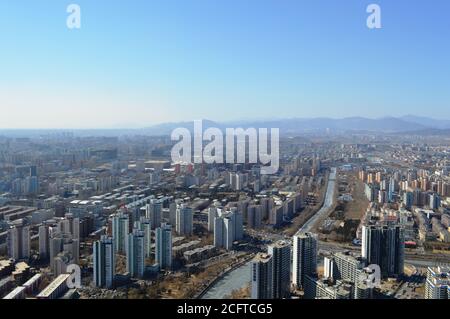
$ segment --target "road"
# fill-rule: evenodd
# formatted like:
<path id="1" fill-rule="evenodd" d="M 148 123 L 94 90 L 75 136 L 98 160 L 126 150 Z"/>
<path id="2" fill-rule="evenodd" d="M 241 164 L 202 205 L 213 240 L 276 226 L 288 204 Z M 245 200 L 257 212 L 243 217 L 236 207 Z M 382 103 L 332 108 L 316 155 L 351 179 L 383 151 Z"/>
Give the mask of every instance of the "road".
<path id="1" fill-rule="evenodd" d="M 448 257 L 444 255 L 437 255 L 432 253 L 428 253 L 418 254 L 410 252 L 405 252 L 405 263 L 413 265 L 417 267 L 423 268 L 435 266 L 444 263 L 448 263 Z M 361 253 L 361 247 L 351 245 L 342 243 L 329 242 L 319 241 L 318 247 L 319 249 L 319 253 L 324 252 L 338 252 L 351 251 L 355 253 Z"/>

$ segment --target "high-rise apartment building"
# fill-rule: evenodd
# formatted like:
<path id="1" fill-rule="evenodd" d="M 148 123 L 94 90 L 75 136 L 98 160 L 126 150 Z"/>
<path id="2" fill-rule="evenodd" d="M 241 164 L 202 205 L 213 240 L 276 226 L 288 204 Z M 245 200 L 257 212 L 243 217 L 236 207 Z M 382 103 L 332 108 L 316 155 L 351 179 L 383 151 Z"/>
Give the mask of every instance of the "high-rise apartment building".
<path id="1" fill-rule="evenodd" d="M 222 213 L 221 216 L 215 218 L 214 235 L 214 243 L 215 247 L 220 248 L 224 248 L 227 250 L 231 250 L 233 246 L 233 242 L 237 240 L 241 240 L 243 237 L 243 218 L 242 213 L 238 212 L 234 207 L 231 211 Z"/>
<path id="2" fill-rule="evenodd" d="M 427 277 L 425 285 L 425 299 L 450 299 L 450 267 L 429 267 L 427 271 Z"/>
<path id="3" fill-rule="evenodd" d="M 144 232 L 138 229 L 134 229 L 133 232 L 128 235 L 127 247 L 126 251 L 127 263 L 127 270 L 132 277 L 136 277 L 141 278 L 144 276 L 145 268 L 145 237 Z"/>
<path id="4" fill-rule="evenodd" d="M 412 192 L 408 191 L 403 194 L 403 203 L 406 209 L 410 210 L 412 207 L 414 203 L 414 194 Z"/>
<path id="5" fill-rule="evenodd" d="M 8 252 L 9 257 L 15 260 L 24 260 L 29 259 L 30 255 L 30 230 L 29 226 L 23 225 L 15 225 L 9 229 L 7 234 Z"/>
<path id="6" fill-rule="evenodd" d="M 159 263 L 159 268 L 165 270 L 170 270 L 172 266 L 172 243 L 171 226 L 167 224 L 163 223 L 160 227 L 156 229 L 156 239 L 155 256 L 155 260 L 158 265 Z"/>
<path id="7" fill-rule="evenodd" d="M 144 234 L 144 246 L 145 258 L 149 258 L 151 255 L 151 235 L 152 231 L 151 228 L 151 222 L 147 218 L 141 217 L 140 221 L 136 222 L 134 228 L 137 229 L 141 230 Z"/>
<path id="8" fill-rule="evenodd" d="M 272 292 L 273 284 L 273 258 L 271 255 L 264 253 L 258 253 L 251 263 L 251 299 L 273 299 L 273 290 Z"/>
<path id="9" fill-rule="evenodd" d="M 71 233 L 62 233 L 57 231 L 50 236 L 49 245 L 49 249 L 50 265 L 52 272 L 56 275 L 65 271 L 65 266 L 73 263 L 78 265 L 79 261 L 79 239 L 73 239 Z"/>
<path id="10" fill-rule="evenodd" d="M 41 225 L 39 228 L 38 232 L 39 240 L 39 259 L 44 260 L 48 258 L 49 258 L 49 239 L 50 241 L 49 227 L 46 225 Z"/>
<path id="11" fill-rule="evenodd" d="M 359 275 L 362 270 L 366 265 L 366 263 L 364 259 L 360 257 L 356 257 L 350 254 L 350 252 L 338 252 L 333 254 L 335 267 L 333 273 L 333 279 L 338 280 L 340 279 L 349 281 L 354 283 L 359 279 Z"/>
<path id="12" fill-rule="evenodd" d="M 371 294 L 370 286 L 367 286 L 365 273 L 366 261 L 361 257 L 352 255 L 350 252 L 338 252 L 324 258 L 324 278 L 329 278 L 334 282 L 341 280 L 352 285 L 352 298 L 356 299 L 360 299 L 366 296 L 365 298 L 369 298 Z"/>
<path id="13" fill-rule="evenodd" d="M 247 225 L 249 228 L 258 229 L 262 227 L 262 206 L 260 205 L 249 205 L 247 211 Z"/>
<path id="14" fill-rule="evenodd" d="M 176 224 L 176 216 L 177 206 L 178 206 L 176 202 L 171 202 L 169 206 L 169 222 L 170 224 L 175 226 Z"/>
<path id="15" fill-rule="evenodd" d="M 128 234 L 129 234 L 129 218 L 128 214 L 122 212 L 117 214 L 112 217 L 112 236 L 114 240 L 114 247 L 115 251 L 123 253 L 126 251 Z"/>
<path id="16" fill-rule="evenodd" d="M 218 218 L 218 208 L 216 207 L 209 207 L 208 214 L 208 231 L 210 232 L 214 232 L 214 221 L 217 216 Z"/>
<path id="17" fill-rule="evenodd" d="M 276 228 L 280 226 L 283 222 L 284 212 L 284 207 L 280 205 L 281 206 L 273 206 L 269 213 L 269 222 L 272 226 Z"/>
<path id="18" fill-rule="evenodd" d="M 274 204 L 274 202 L 272 198 L 266 197 L 264 197 L 260 199 L 260 204 L 262 208 L 262 216 L 263 220 L 265 220 L 269 219 L 269 212 L 271 211 Z"/>
<path id="19" fill-rule="evenodd" d="M 152 199 L 149 204 L 146 205 L 146 218 L 150 220 L 152 230 L 154 230 L 159 227 L 160 227 L 162 220 L 162 205 L 161 201 L 154 199 Z"/>
<path id="20" fill-rule="evenodd" d="M 362 257 L 366 259 L 369 265 L 375 264 L 381 267 L 381 276 L 388 277 L 397 276 L 403 274 L 404 262 L 404 232 L 401 226 L 397 225 L 364 225 L 362 229 Z"/>
<path id="21" fill-rule="evenodd" d="M 177 208 L 176 215 L 176 231 L 178 235 L 185 236 L 191 236 L 193 233 L 193 213 L 192 208 L 188 207 L 183 204 Z"/>
<path id="22" fill-rule="evenodd" d="M 214 225 L 214 246 L 218 248 L 224 248 L 227 250 L 231 250 L 233 246 L 234 236 L 234 231 L 231 217 L 221 216 L 215 218 Z"/>
<path id="23" fill-rule="evenodd" d="M 272 268 L 273 272 L 272 277 L 272 289 L 273 298 L 276 299 L 288 298 L 290 294 L 290 280 L 291 258 L 291 245 L 286 241 L 278 241 L 270 246 L 269 244 L 268 250 L 268 254 L 272 256 Z"/>
<path id="24" fill-rule="evenodd" d="M 96 287 L 112 288 L 114 284 L 115 268 L 115 251 L 113 246 L 114 242 L 112 238 L 107 236 L 102 236 L 100 240 L 94 242 L 93 247 L 93 280 Z"/>
<path id="25" fill-rule="evenodd" d="M 305 275 L 312 275 L 316 273 L 317 263 L 317 235 L 310 233 L 302 233 L 294 235 L 293 240 L 293 263 L 292 284 L 297 288 L 303 288 L 305 283 Z"/>

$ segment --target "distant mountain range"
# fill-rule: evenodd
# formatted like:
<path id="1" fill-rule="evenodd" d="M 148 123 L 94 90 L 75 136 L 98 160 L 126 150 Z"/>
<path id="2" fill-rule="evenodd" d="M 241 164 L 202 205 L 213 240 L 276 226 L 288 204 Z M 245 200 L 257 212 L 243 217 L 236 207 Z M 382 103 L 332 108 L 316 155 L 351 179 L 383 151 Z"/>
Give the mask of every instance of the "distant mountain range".
<path id="1" fill-rule="evenodd" d="M 446 135 L 450 129 L 450 121 L 408 115 L 401 117 L 389 117 L 374 119 L 359 117 L 351 117 L 339 119 L 325 118 L 301 118 L 254 121 L 224 122 L 216 122 L 208 120 L 203 120 L 203 129 L 210 127 L 216 127 L 223 130 L 228 127 L 234 128 L 238 127 L 247 128 L 251 127 L 258 128 L 280 128 L 280 134 L 296 134 L 328 132 L 333 133 L 358 132 L 402 133 L 403 132 L 428 132 L 427 135 L 434 132 L 438 135 L 442 134 Z M 183 127 L 193 131 L 193 121 L 189 122 L 167 123 L 157 125 L 142 129 L 142 133 L 152 135 L 169 135 L 176 128 Z"/>
<path id="2" fill-rule="evenodd" d="M 389 117 L 373 119 L 361 117 L 349 117 L 340 119 L 324 118 L 300 118 L 284 119 L 262 120 L 244 120 L 228 122 L 216 122 L 208 120 L 203 120 L 203 131 L 209 127 L 216 127 L 220 129 L 224 132 L 226 128 L 279 128 L 282 135 L 299 135 L 311 133 L 322 134 L 320 133 L 340 134 L 360 132 L 372 133 L 376 132 L 381 133 L 399 134 L 403 133 L 408 134 L 414 134 L 424 136 L 450 136 L 450 120 L 444 120 L 409 115 L 401 117 Z M 164 123 L 144 128 L 112 129 L 28 129 L 14 129 L 8 130 L 0 128 L 0 135 L 18 137 L 39 136 L 47 134 L 57 134 L 63 132 L 72 132 L 79 136 L 110 136 L 133 135 L 150 135 L 157 136 L 170 135 L 175 128 L 186 128 L 193 132 L 193 121 L 188 122 L 182 122 Z"/>

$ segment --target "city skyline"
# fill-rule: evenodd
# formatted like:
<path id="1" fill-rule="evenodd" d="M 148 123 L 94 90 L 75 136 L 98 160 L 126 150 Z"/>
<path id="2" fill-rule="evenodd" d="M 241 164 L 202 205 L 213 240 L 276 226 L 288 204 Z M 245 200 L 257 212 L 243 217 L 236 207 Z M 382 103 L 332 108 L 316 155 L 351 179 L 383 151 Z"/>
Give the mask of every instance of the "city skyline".
<path id="1" fill-rule="evenodd" d="M 81 30 L 70 30 L 66 25 L 68 2 L 43 1 L 36 3 L 13 2 L 0 4 L 0 26 L 5 50 L 1 52 L 0 104 L 5 113 L 0 119 L 0 128 L 57 128 L 74 129 L 147 127 L 158 123 L 188 121 L 200 118 L 224 121 L 246 119 L 331 117 L 336 118 L 359 116 L 374 118 L 409 115 L 450 118 L 449 61 L 450 45 L 444 41 L 449 24 L 446 14 L 450 6 L 447 1 L 436 1 L 431 7 L 426 1 L 375 1 L 381 8 L 382 28 L 373 30 L 366 27 L 368 1 L 286 1 L 281 4 L 275 1 L 255 2 L 163 1 L 133 1 L 129 3 L 92 2 L 81 0 L 76 2 L 81 7 Z"/>
<path id="2" fill-rule="evenodd" d="M 174 145 L 168 137 L 131 134 L 122 137 L 66 134 L 0 136 L 0 289 L 0 299 L 177 299 L 218 299 L 226 303 L 231 299 L 282 299 L 301 303 L 307 299 L 448 299 L 450 295 L 449 251 L 450 247 L 450 191 L 449 130 L 443 130 L 443 135 L 416 135 L 409 132 L 378 134 L 364 132 L 335 135 L 328 134 L 292 135 L 279 143 L 279 152 L 271 146 L 271 153 L 279 154 L 276 171 L 266 175 L 260 163 L 252 162 L 250 148 L 248 161 L 207 163 L 194 153 L 195 161 L 174 161 L 172 152 Z"/>
<path id="3" fill-rule="evenodd" d="M 127 1 L 85 0 L 0 1 L 0 300 L 25 300 L 45 306 L 40 300 L 66 300 L 76 307 L 77 302 L 107 300 L 126 310 L 128 300 L 140 300 L 151 312 L 206 317 L 250 315 L 274 316 L 283 311 L 294 314 L 308 306 L 344 313 L 367 299 L 394 304 L 404 318 L 411 307 L 400 306 L 407 300 L 450 300 L 450 83 L 449 0 L 397 0 L 133 0 Z"/>

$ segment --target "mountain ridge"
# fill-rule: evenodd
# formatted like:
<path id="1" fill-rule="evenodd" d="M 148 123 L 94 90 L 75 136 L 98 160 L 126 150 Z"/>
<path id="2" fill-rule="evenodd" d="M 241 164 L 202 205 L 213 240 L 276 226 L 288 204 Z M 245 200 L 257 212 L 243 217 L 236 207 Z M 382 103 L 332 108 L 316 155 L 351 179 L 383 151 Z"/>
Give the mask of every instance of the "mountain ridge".
<path id="1" fill-rule="evenodd" d="M 339 119 L 323 117 L 311 118 L 298 118 L 248 121 L 233 121 L 221 122 L 209 120 L 203 120 L 203 129 L 210 127 L 216 127 L 220 129 L 224 129 L 228 127 L 238 127 L 247 128 L 251 127 L 258 128 L 280 128 L 280 134 L 295 134 L 321 132 L 340 133 L 361 131 L 368 132 L 393 133 L 412 132 L 416 132 L 439 129 L 446 130 L 450 129 L 450 121 L 446 120 L 439 120 L 430 118 L 407 115 L 402 117 L 385 117 L 372 119 L 363 117 L 347 117 Z M 162 123 L 142 129 L 145 133 L 155 135 L 168 135 L 176 128 L 182 127 L 193 131 L 193 121 Z"/>
<path id="2" fill-rule="evenodd" d="M 450 136 L 450 120 L 438 119 L 409 115 L 399 117 L 392 117 L 370 118 L 360 117 L 356 116 L 352 117 L 336 118 L 320 117 L 312 118 L 286 118 L 250 120 L 222 121 L 202 120 L 203 131 L 210 127 L 215 127 L 220 129 L 224 132 L 226 128 L 280 128 L 280 134 L 292 136 L 297 135 L 319 133 L 317 134 L 373 133 L 402 134 L 411 134 L 427 136 L 434 135 Z M 84 136 L 106 136 L 139 135 L 164 136 L 171 135 L 172 131 L 177 128 L 186 128 L 193 133 L 193 121 L 181 121 L 179 122 L 167 122 L 145 127 L 124 128 L 58 129 L 0 129 L 0 136 L 14 136 L 18 137 L 30 135 L 55 134 L 62 132 L 72 132 Z"/>

